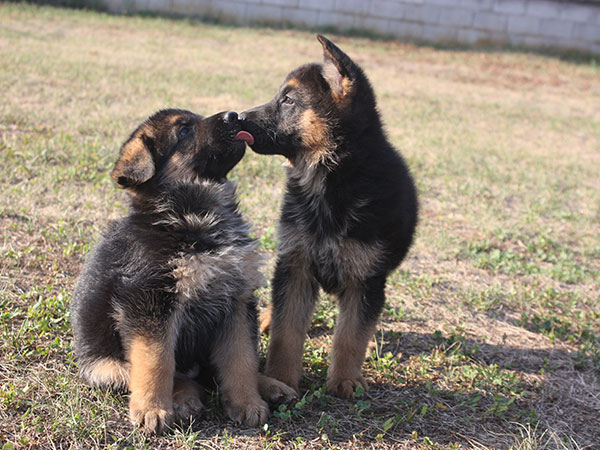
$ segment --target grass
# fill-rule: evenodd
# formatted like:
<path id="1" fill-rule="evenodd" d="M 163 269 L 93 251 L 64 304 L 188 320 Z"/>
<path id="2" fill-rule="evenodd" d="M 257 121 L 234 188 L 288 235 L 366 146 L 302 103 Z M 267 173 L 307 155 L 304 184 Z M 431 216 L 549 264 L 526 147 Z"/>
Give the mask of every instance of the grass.
<path id="1" fill-rule="evenodd" d="M 152 17 L 120 17 L 100 13 L 0 2 L 0 189 L 0 443 L 3 449 L 18 448 L 245 448 L 569 449 L 598 448 L 600 365 L 600 76 L 597 59 L 568 59 L 514 50 L 443 49 L 358 37 L 331 36 L 365 68 L 375 87 L 388 134 L 407 159 L 420 191 L 421 213 L 417 239 L 407 259 L 388 281 L 386 308 L 363 370 L 371 388 L 346 401 L 328 396 L 323 388 L 336 313 L 332 297 L 323 295 L 309 334 L 304 357 L 303 398 L 275 411 L 264 429 L 246 429 L 224 418 L 216 394 L 207 413 L 161 437 L 146 437 L 127 423 L 127 396 L 90 388 L 80 381 L 70 347 L 69 300 L 84 258 L 108 220 L 126 212 L 127 200 L 108 178 L 120 144 L 142 119 L 161 107 L 176 106 L 208 114 L 227 109 L 242 110 L 269 100 L 289 70 L 303 63 L 320 59 L 320 47 L 310 32 L 234 27 Z M 282 160 L 249 153 L 231 175 L 238 181 L 241 207 L 268 257 L 267 279 L 272 272 L 278 211 L 284 180 Z M 262 303 L 268 302 L 270 286 L 258 291 Z M 263 356 L 267 337 L 260 343 Z"/>

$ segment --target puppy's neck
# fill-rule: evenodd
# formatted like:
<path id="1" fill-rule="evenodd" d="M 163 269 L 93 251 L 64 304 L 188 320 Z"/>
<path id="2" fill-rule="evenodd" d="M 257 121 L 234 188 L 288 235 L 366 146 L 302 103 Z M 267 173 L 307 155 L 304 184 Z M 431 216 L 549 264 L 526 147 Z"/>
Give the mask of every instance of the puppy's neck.
<path id="1" fill-rule="evenodd" d="M 170 220 L 162 220 L 166 217 L 180 217 L 186 214 L 198 214 L 206 211 L 237 210 L 237 204 L 235 192 L 237 184 L 228 180 L 218 181 L 206 179 L 198 179 L 191 182 L 179 182 L 166 186 L 151 185 L 147 186 L 139 186 L 134 190 L 129 191 L 131 200 L 130 209 L 130 215 L 138 215 L 149 216 L 149 223 L 159 223 L 166 224 Z"/>

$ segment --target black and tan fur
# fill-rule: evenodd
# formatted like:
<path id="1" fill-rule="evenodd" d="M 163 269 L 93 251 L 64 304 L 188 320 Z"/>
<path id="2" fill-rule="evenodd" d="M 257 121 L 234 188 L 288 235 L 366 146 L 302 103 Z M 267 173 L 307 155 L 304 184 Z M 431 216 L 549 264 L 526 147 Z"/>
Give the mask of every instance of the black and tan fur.
<path id="1" fill-rule="evenodd" d="M 91 385 L 130 390 L 129 412 L 131 421 L 151 432 L 160 432 L 174 420 L 187 418 L 202 408 L 200 382 L 216 379 L 228 416 L 252 427 L 265 422 L 269 410 L 259 392 L 269 401 L 290 398 L 294 392 L 282 383 L 258 374 L 256 300 L 253 292 L 261 284 L 260 259 L 255 241 L 249 237 L 249 226 L 238 212 L 234 186 L 225 176 L 244 155 L 244 143 L 235 138 L 240 129 L 236 113 L 227 113 L 205 118 L 184 110 L 164 110 L 155 114 L 136 129 L 124 144 L 112 174 L 114 181 L 131 194 L 131 208 L 127 216 L 110 223 L 102 239 L 87 259 L 74 294 L 71 308 L 75 348 L 82 375 Z"/>
<path id="2" fill-rule="evenodd" d="M 375 95 L 365 74 L 346 54 L 324 37 L 318 36 L 324 51 L 324 62 L 304 65 L 289 74 L 271 102 L 240 114 L 242 127 L 254 136 L 253 150 L 258 153 L 284 155 L 289 162 L 286 192 L 284 197 L 279 228 L 278 257 L 273 282 L 272 310 L 264 316 L 270 323 L 271 336 L 265 373 L 298 390 L 302 369 L 303 344 L 320 287 L 338 296 L 339 308 L 327 381 L 328 391 L 342 397 L 350 397 L 358 385 L 366 386 L 361 370 L 368 342 L 372 336 L 385 300 L 384 290 L 387 276 L 404 258 L 411 244 L 417 221 L 417 203 L 415 187 L 405 163 L 386 138 L 376 106 Z"/>

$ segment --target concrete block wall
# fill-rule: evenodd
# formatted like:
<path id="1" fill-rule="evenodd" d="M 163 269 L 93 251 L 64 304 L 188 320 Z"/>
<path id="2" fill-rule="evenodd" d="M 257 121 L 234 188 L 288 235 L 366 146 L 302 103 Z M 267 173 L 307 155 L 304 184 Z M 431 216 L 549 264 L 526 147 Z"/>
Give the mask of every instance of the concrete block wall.
<path id="1" fill-rule="evenodd" d="M 309 27 L 334 27 L 340 30 L 360 30 L 394 36 L 403 39 L 436 42 L 454 42 L 470 44 L 495 43 L 574 50 L 600 54 L 600 2 L 580 2 L 572 0 L 104 0 L 109 9 L 115 12 L 151 11 L 214 18 L 238 24 L 290 24 Z"/>

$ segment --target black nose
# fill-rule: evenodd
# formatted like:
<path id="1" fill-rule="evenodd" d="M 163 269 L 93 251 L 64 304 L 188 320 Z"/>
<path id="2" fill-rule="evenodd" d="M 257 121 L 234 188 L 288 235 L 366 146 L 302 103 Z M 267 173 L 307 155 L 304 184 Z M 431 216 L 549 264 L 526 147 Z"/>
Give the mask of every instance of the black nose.
<path id="1" fill-rule="evenodd" d="M 229 123 L 233 122 L 238 120 L 238 115 L 237 113 L 233 111 L 228 111 L 230 112 L 226 112 L 223 117 L 224 122 Z"/>
<path id="2" fill-rule="evenodd" d="M 240 121 L 242 121 L 246 119 L 246 113 L 244 112 L 242 112 L 238 117 Z"/>

